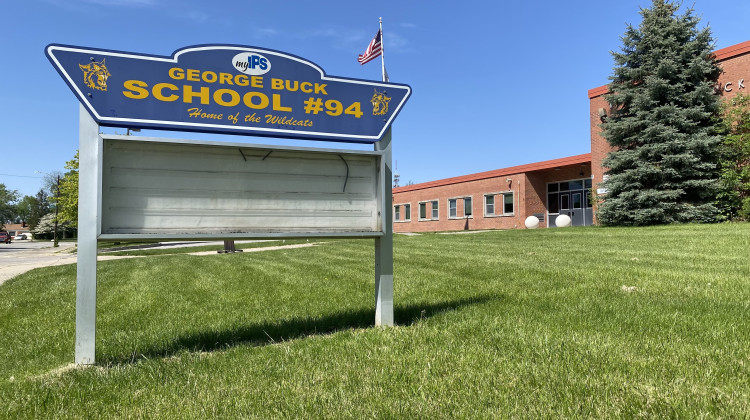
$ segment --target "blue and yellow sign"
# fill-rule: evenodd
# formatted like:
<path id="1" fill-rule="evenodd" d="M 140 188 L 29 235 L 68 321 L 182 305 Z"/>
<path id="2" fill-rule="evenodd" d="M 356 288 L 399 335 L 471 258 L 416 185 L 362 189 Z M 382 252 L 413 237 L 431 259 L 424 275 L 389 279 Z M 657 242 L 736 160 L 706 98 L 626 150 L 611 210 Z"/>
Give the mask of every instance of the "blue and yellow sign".
<path id="1" fill-rule="evenodd" d="M 363 143 L 375 143 L 382 137 L 410 95 L 412 89 L 407 85 L 327 76 L 321 68 L 309 61 L 286 53 L 246 46 L 220 45 L 191 46 L 177 51 L 170 57 L 166 57 L 52 44 L 46 48 L 46 55 L 81 102 L 99 124 L 105 126 L 193 131 Z"/>

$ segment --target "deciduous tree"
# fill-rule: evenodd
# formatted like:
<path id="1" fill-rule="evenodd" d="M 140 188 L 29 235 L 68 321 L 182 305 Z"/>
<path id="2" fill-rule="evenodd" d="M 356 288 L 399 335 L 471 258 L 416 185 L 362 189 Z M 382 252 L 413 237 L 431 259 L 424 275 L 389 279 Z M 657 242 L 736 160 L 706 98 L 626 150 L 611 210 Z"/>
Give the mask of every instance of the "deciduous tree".
<path id="1" fill-rule="evenodd" d="M 59 192 L 59 196 L 56 200 L 59 207 L 59 211 L 58 218 L 60 223 L 66 222 L 72 226 L 77 226 L 78 218 L 78 181 L 79 155 L 77 151 L 74 158 L 66 163 L 65 168 L 67 171 L 60 181 Z"/>
<path id="2" fill-rule="evenodd" d="M 19 200 L 16 206 L 16 215 L 18 222 L 24 224 L 28 224 L 29 219 L 31 215 L 36 204 L 36 200 L 35 197 L 29 196 L 25 196 Z"/>
<path id="3" fill-rule="evenodd" d="M 740 94 L 727 103 L 724 115 L 724 124 L 727 134 L 721 147 L 720 184 L 717 204 L 726 218 L 733 220 L 750 220 L 750 96 Z"/>
<path id="4" fill-rule="evenodd" d="M 44 189 L 40 189 L 34 198 L 33 203 L 32 211 L 29 217 L 28 224 L 32 229 L 37 226 L 43 216 L 47 214 L 51 211 L 52 206 L 49 198 L 49 194 Z"/>
<path id="5" fill-rule="evenodd" d="M 13 221 L 16 215 L 16 202 L 20 196 L 16 190 L 9 190 L 5 185 L 0 183 L 0 229 L 4 228 L 4 225 Z"/>

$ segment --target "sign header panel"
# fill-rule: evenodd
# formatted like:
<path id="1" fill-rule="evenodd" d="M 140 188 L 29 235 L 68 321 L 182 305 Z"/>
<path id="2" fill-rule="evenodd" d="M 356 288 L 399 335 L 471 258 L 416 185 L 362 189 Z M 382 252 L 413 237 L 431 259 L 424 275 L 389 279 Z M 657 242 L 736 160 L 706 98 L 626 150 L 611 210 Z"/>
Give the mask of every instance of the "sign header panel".
<path id="1" fill-rule="evenodd" d="M 380 140 L 411 94 L 411 88 L 407 85 L 328 76 L 314 63 L 287 53 L 247 46 L 221 45 L 192 46 L 177 51 L 170 57 L 157 56 L 52 44 L 46 48 L 46 55 L 74 93 L 96 121 L 103 126 L 191 131 L 361 143 L 373 143 Z"/>

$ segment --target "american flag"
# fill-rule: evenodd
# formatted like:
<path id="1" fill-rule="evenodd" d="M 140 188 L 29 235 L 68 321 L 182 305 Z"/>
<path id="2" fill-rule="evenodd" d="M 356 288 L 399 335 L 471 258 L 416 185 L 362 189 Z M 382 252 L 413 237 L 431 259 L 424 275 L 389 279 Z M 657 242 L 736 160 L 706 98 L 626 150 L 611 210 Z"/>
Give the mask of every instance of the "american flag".
<path id="1" fill-rule="evenodd" d="M 375 58 L 381 55 L 382 51 L 381 34 L 380 29 L 372 41 L 369 44 L 367 48 L 363 54 L 358 56 L 358 62 L 362 65 L 369 62 Z"/>

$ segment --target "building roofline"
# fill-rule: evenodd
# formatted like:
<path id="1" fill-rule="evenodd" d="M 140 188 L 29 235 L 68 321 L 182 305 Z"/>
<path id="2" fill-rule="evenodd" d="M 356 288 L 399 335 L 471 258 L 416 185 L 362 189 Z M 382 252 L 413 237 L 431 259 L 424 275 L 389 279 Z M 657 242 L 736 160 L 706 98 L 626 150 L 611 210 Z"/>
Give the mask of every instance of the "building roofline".
<path id="1" fill-rule="evenodd" d="M 563 166 L 591 163 L 591 153 L 584 154 L 516 166 L 454 177 L 394 188 L 392 193 L 400 193 L 467 182 L 522 173 L 550 169 Z"/>
<path id="2" fill-rule="evenodd" d="M 604 85 L 599 87 L 588 90 L 588 98 L 591 99 L 605 94 L 609 92 L 609 88 L 607 87 L 610 85 Z"/>
<path id="3" fill-rule="evenodd" d="M 746 41 L 741 43 L 714 51 L 714 55 L 717 60 L 721 61 L 741 55 L 750 52 L 750 41 Z"/>
<path id="4" fill-rule="evenodd" d="M 717 61 L 724 61 L 731 58 L 748 53 L 750 52 L 750 41 L 746 41 L 741 43 L 717 50 L 716 49 L 713 53 Z M 591 99 L 605 94 L 609 92 L 608 85 L 605 85 L 588 90 L 588 98 Z"/>

